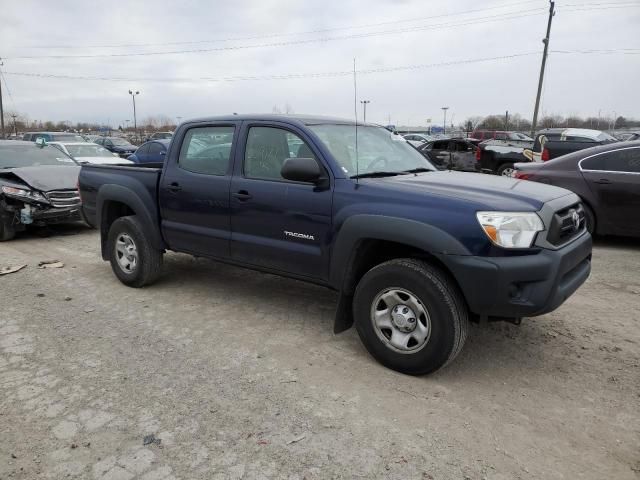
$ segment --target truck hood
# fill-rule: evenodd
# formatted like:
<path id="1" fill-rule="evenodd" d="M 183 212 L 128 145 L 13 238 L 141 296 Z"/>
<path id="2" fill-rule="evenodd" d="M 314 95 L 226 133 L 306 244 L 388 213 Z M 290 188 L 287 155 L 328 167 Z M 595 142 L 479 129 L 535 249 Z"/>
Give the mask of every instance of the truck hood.
<path id="1" fill-rule="evenodd" d="M 80 167 L 78 166 L 65 166 L 47 165 L 43 166 L 24 167 L 0 170 L 0 183 L 4 180 L 14 182 L 17 180 L 25 184 L 31 188 L 43 192 L 55 190 L 76 189 Z"/>
<path id="2" fill-rule="evenodd" d="M 477 204 L 480 209 L 512 211 L 537 211 L 548 201 L 571 194 L 568 190 L 561 188 L 539 183 L 486 174 L 449 171 L 440 171 L 419 174 L 361 180 L 362 183 L 370 184 L 374 182 L 380 188 L 406 193 L 430 194 L 464 200 Z"/>

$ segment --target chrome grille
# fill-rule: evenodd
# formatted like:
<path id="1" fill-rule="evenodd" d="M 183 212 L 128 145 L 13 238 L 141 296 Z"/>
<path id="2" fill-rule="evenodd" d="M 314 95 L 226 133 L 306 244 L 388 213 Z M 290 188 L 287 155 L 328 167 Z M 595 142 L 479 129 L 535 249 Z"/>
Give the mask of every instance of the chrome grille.
<path id="1" fill-rule="evenodd" d="M 49 201 L 53 207 L 61 208 L 65 208 L 79 206 L 81 202 L 78 190 L 59 190 L 55 191 L 51 191 L 46 194 Z"/>

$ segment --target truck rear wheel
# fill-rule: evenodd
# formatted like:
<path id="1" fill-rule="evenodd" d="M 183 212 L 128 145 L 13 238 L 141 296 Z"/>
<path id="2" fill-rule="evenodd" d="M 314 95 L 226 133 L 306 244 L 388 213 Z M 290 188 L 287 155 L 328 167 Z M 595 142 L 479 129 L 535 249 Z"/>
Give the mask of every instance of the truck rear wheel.
<path id="1" fill-rule="evenodd" d="M 132 287 L 141 287 L 151 284 L 156 281 L 161 272 L 163 256 L 162 252 L 154 248 L 144 235 L 144 230 L 136 215 L 121 217 L 114 221 L 109 230 L 108 239 L 109 258 L 114 273 L 122 283 Z"/>
<path id="2" fill-rule="evenodd" d="M 445 273 L 423 261 L 412 259 L 395 259 L 376 266 L 364 275 L 356 289 L 353 305 L 356 328 L 363 343 L 372 356 L 385 366 L 405 374 L 418 375 L 434 372 L 452 361 L 462 349 L 468 333 L 468 314 L 466 305 L 457 287 Z"/>
<path id="3" fill-rule="evenodd" d="M 512 163 L 504 163 L 498 168 L 496 173 L 501 176 L 510 177 L 513 175 L 514 169 L 514 164 Z"/>

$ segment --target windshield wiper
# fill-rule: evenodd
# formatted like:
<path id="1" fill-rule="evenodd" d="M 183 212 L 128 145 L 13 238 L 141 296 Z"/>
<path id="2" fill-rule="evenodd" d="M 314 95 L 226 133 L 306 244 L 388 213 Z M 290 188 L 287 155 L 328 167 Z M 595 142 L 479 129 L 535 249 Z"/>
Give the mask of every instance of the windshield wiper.
<path id="1" fill-rule="evenodd" d="M 433 170 L 429 168 L 423 167 L 418 167 L 420 168 L 416 168 L 408 170 L 403 171 L 402 173 L 409 173 L 416 174 L 414 173 L 432 172 Z"/>
<path id="2" fill-rule="evenodd" d="M 352 179 L 365 178 L 375 178 L 391 176 L 395 176 L 403 174 L 404 172 L 381 171 L 372 171 L 374 172 L 369 172 L 351 176 L 350 178 Z"/>

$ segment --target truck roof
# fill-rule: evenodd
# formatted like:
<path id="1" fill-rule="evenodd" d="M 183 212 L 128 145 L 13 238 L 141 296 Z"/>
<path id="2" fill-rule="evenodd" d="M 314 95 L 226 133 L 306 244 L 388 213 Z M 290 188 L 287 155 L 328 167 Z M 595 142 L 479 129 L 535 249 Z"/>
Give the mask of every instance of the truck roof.
<path id="1" fill-rule="evenodd" d="M 231 114 L 228 115 L 204 117 L 187 120 L 185 123 L 195 122 L 218 121 L 277 121 L 301 125 L 328 124 L 332 124 L 355 125 L 355 120 L 326 116 L 287 114 Z M 362 122 L 358 122 L 358 125 L 362 125 Z"/>

